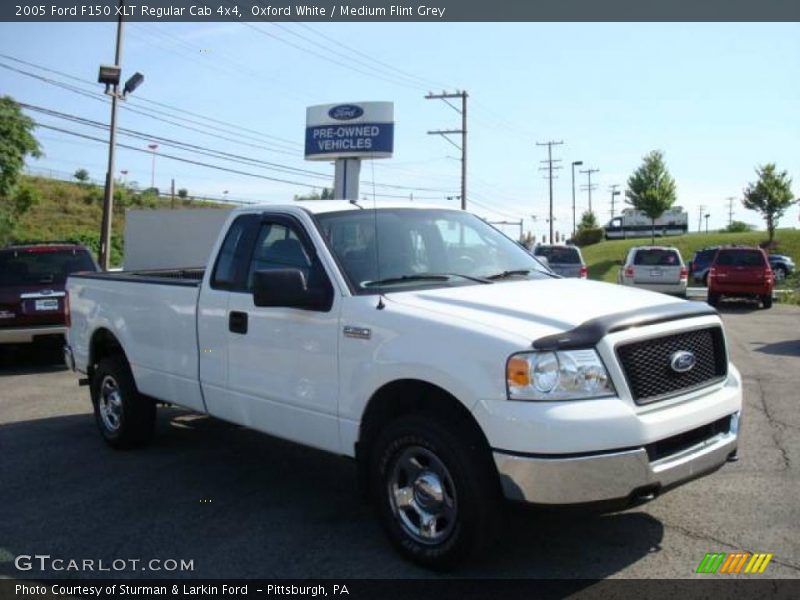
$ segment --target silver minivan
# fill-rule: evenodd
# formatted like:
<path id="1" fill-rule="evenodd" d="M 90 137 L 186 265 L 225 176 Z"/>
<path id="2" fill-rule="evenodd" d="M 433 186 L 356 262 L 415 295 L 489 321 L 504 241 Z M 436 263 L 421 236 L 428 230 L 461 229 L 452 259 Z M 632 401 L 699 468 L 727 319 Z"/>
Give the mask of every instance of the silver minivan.
<path id="1" fill-rule="evenodd" d="M 618 278 L 618 284 L 685 297 L 687 292 L 688 271 L 678 250 L 674 247 L 652 246 L 632 247 L 619 271 Z"/>
<path id="2" fill-rule="evenodd" d="M 579 249 L 574 246 L 541 244 L 536 246 L 533 251 L 534 256 L 546 259 L 551 270 L 563 277 L 586 279 L 588 274 L 587 268 Z"/>

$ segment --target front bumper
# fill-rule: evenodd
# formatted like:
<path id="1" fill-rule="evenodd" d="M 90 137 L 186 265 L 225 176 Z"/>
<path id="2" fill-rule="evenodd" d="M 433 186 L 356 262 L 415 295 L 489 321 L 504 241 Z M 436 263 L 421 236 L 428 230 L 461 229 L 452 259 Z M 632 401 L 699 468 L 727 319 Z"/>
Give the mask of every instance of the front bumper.
<path id="1" fill-rule="evenodd" d="M 47 326 L 29 327 L 20 327 L 0 328 L 0 344 L 8 344 L 29 343 L 34 342 L 36 338 L 48 336 L 57 336 L 59 335 L 66 336 L 68 328 L 64 325 L 45 325 Z"/>
<path id="2" fill-rule="evenodd" d="M 739 412 L 731 416 L 730 429 L 660 459 L 651 462 L 645 447 L 598 453 L 550 457 L 517 455 L 495 450 L 494 457 L 504 494 L 508 499 L 543 505 L 561 505 L 593 503 L 626 499 L 630 501 L 651 497 L 660 492 L 718 469 L 737 452 L 739 421 Z"/>

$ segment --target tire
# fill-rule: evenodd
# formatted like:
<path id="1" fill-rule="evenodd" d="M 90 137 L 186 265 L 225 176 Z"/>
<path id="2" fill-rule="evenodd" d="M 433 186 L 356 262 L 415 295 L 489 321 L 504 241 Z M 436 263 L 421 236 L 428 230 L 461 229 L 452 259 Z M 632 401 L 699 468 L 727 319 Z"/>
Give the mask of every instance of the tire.
<path id="1" fill-rule="evenodd" d="M 769 309 L 771 308 L 773 303 L 773 299 L 771 295 L 766 295 L 761 297 L 761 302 L 764 309 Z"/>
<path id="2" fill-rule="evenodd" d="M 154 401 L 138 393 L 130 368 L 123 356 L 105 358 L 99 363 L 93 374 L 91 385 L 91 394 L 96 424 L 104 440 L 114 449 L 128 449 L 146 444 L 153 436 L 156 418 L 156 406 Z"/>
<path id="3" fill-rule="evenodd" d="M 720 302 L 720 295 L 715 293 L 713 293 L 713 294 L 709 292 L 707 298 L 707 302 L 710 306 L 714 307 L 718 307 Z"/>
<path id="4" fill-rule="evenodd" d="M 488 449 L 469 427 L 450 423 L 446 425 L 434 415 L 426 412 L 402 417 L 391 423 L 378 435 L 370 456 L 370 486 L 372 499 L 382 526 L 393 544 L 405 557 L 425 567 L 436 570 L 447 570 L 457 566 L 487 547 L 500 513 L 500 494 L 498 480 Z"/>
<path id="5" fill-rule="evenodd" d="M 707 273 L 703 275 L 702 282 L 705 287 L 708 287 L 708 272 L 705 272 Z"/>

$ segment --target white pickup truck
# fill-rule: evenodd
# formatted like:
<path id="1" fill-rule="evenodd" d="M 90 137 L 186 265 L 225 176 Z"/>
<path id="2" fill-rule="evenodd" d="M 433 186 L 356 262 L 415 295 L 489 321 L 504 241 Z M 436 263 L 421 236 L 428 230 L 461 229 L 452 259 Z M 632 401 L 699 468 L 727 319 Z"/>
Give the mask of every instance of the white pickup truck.
<path id="1" fill-rule="evenodd" d="M 502 510 L 502 498 L 541 505 L 584 505 L 617 508 L 646 500 L 735 459 L 742 402 L 742 377 L 729 360 L 721 319 L 712 307 L 622 286 L 555 276 L 520 246 L 469 212 L 382 204 L 366 207 L 344 201 L 313 201 L 232 211 L 205 269 L 72 275 L 67 282 L 71 319 L 65 358 L 90 386 L 97 426 L 111 447 L 126 448 L 147 442 L 154 430 L 157 402 L 169 403 L 356 460 L 358 480 L 374 502 L 388 536 L 405 556 L 430 567 L 449 567 L 483 546 Z"/>

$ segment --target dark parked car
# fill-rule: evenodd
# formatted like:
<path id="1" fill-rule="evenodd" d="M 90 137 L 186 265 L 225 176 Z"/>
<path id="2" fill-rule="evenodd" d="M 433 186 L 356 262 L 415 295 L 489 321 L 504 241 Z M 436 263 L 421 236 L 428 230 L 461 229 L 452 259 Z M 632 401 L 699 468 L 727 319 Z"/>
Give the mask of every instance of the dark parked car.
<path id="1" fill-rule="evenodd" d="M 774 274 L 776 281 L 781 281 L 794 272 L 796 267 L 794 261 L 790 256 L 784 255 L 771 254 L 768 257 L 769 262 Z"/>
<path id="2" fill-rule="evenodd" d="M 708 247 L 696 252 L 693 258 L 689 264 L 690 275 L 694 282 L 701 283 L 708 286 L 708 272 L 716 254 L 720 247 L 714 246 Z"/>
<path id="3" fill-rule="evenodd" d="M 587 279 L 588 271 L 579 249 L 575 246 L 555 245 L 550 245 L 542 244 L 535 247 L 533 252 L 534 256 L 547 259 L 548 265 L 551 270 L 560 276 Z"/>
<path id="4" fill-rule="evenodd" d="M 759 248 L 737 247 L 722 247 L 717 252 L 708 274 L 708 303 L 713 306 L 717 306 L 723 296 L 730 297 L 745 297 L 759 300 L 765 308 L 771 308 L 773 299 L 772 295 L 774 283 L 774 276 L 765 252 Z"/>
<path id="5" fill-rule="evenodd" d="M 0 250 L 0 344 L 23 343 L 63 338 L 67 328 L 69 308 L 65 290 L 65 282 L 69 274 L 82 271 L 97 271 L 98 267 L 88 250 L 80 244 L 69 242 L 31 242 L 10 245 Z"/>

